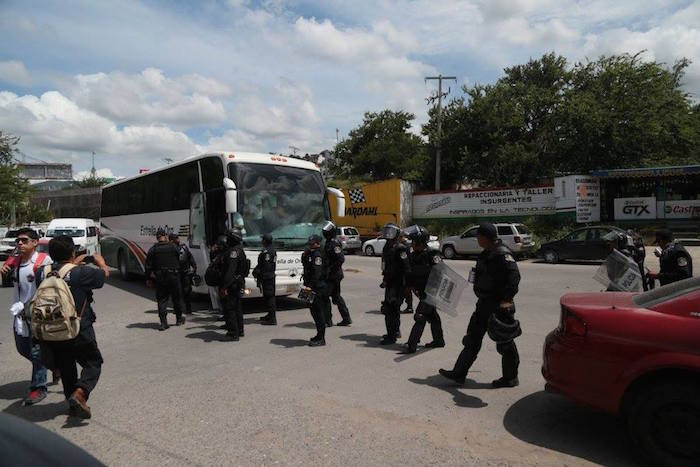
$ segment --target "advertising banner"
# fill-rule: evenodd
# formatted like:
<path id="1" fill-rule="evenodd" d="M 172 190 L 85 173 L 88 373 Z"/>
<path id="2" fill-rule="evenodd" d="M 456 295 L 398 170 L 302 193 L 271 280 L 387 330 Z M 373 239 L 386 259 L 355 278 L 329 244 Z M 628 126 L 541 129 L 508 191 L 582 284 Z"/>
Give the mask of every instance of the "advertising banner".
<path id="1" fill-rule="evenodd" d="M 660 219 L 672 219 L 693 218 L 697 219 L 700 218 L 700 200 L 672 200 L 670 201 L 659 201 L 656 203 L 657 209 L 657 217 Z"/>
<path id="2" fill-rule="evenodd" d="M 618 198 L 614 199 L 614 216 L 615 220 L 633 220 L 656 219 L 657 205 L 655 197 L 640 197 L 638 198 Z"/>
<path id="3" fill-rule="evenodd" d="M 555 214 L 555 202 L 553 190 L 553 186 L 541 186 L 539 187 L 509 188 L 490 190 L 476 190 L 434 193 L 428 194 L 415 194 L 413 200 L 413 218 L 478 217 L 509 216 L 527 215 Z"/>
<path id="4" fill-rule="evenodd" d="M 600 222 L 600 188 L 599 179 L 593 177 L 575 176 L 576 192 L 576 219 L 577 223 Z"/>

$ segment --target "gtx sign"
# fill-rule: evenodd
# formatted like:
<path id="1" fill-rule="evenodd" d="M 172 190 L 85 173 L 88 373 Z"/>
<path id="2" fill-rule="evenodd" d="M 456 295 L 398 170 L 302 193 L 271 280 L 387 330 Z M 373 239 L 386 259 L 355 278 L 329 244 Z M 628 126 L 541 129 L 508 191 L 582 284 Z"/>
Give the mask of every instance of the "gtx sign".
<path id="1" fill-rule="evenodd" d="M 615 220 L 633 220 L 656 219 L 656 197 L 645 197 L 643 198 L 618 198 L 614 200 L 614 216 Z"/>

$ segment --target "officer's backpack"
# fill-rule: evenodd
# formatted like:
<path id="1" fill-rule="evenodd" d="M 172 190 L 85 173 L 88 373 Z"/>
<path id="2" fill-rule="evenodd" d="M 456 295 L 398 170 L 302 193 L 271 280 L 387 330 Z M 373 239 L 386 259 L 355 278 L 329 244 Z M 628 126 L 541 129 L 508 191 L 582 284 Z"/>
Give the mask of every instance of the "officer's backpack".
<path id="1" fill-rule="evenodd" d="M 217 287 L 221 286 L 223 283 L 225 272 L 226 267 L 225 256 L 219 253 L 214 259 L 208 266 L 205 272 L 204 278 L 205 282 L 208 286 Z"/>
<path id="2" fill-rule="evenodd" d="M 44 277 L 30 303 L 30 325 L 32 337 L 40 341 L 65 341 L 73 339 L 78 335 L 80 328 L 80 316 L 77 311 L 72 293 L 64 278 L 77 265 L 71 264 L 66 264 L 57 271 L 53 271 L 50 265 L 44 267 Z"/>

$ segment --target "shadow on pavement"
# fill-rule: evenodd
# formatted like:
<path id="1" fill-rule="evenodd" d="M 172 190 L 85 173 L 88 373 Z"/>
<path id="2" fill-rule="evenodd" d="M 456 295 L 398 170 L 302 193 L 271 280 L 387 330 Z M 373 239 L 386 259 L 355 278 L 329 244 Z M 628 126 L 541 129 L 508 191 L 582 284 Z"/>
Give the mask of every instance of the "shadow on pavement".
<path id="1" fill-rule="evenodd" d="M 212 330 L 207 330 L 209 331 L 204 331 L 187 334 L 184 336 L 188 338 L 200 339 L 206 342 L 235 342 L 224 333 L 227 331 L 221 330 L 220 332 L 216 332 Z"/>
<path id="2" fill-rule="evenodd" d="M 418 347 L 417 351 L 415 353 L 409 354 L 404 354 L 400 352 L 399 351 L 399 356 L 398 356 L 393 360 L 398 363 L 399 363 L 410 359 L 421 355 L 433 349 L 428 348 L 425 348 L 424 346 L 420 346 L 422 347 Z"/>
<path id="3" fill-rule="evenodd" d="M 138 323 L 133 323 L 126 325 L 126 328 L 131 329 L 149 329 L 157 331 L 160 325 L 160 323 L 155 321 L 154 322 Z"/>
<path id="4" fill-rule="evenodd" d="M 365 313 L 367 314 L 382 315 L 381 311 L 379 310 L 370 310 Z"/>
<path id="5" fill-rule="evenodd" d="M 13 400 L 20 399 L 24 398 L 27 394 L 30 386 L 30 381 L 17 381 L 1 385 L 0 386 L 0 399 L 7 400 Z"/>
<path id="6" fill-rule="evenodd" d="M 597 464 L 608 465 L 635 465 L 632 447 L 625 434 L 625 428 L 621 419 L 575 403 L 563 397 L 541 391 L 529 395 L 514 403 L 505 414 L 503 422 L 505 429 L 515 437 L 528 443 L 584 459 Z"/>
<path id="7" fill-rule="evenodd" d="M 384 346 L 380 345 L 380 341 L 382 340 L 382 336 L 369 335 L 365 333 L 358 334 L 354 334 L 339 336 L 341 339 L 365 343 L 357 345 L 360 346 L 374 348 L 380 348 L 391 351 L 395 351 L 401 348 L 401 344 L 397 342 L 397 343 L 390 345 Z"/>
<path id="8" fill-rule="evenodd" d="M 454 383 L 447 380 L 439 375 L 433 375 L 424 379 L 418 378 L 409 378 L 409 381 L 416 384 L 427 385 L 442 390 L 451 394 L 456 405 L 460 407 L 471 408 L 482 408 L 487 406 L 488 404 L 482 401 L 480 398 L 466 394 L 460 391 L 461 386 L 458 386 Z"/>
<path id="9" fill-rule="evenodd" d="M 68 416 L 69 407 L 67 402 L 63 401 L 50 403 L 40 403 L 36 405 L 26 407 L 22 405 L 22 401 L 18 401 L 3 409 L 3 412 L 13 415 L 34 423 L 50 420 L 62 416 Z"/>
<path id="10" fill-rule="evenodd" d="M 272 339 L 270 341 L 271 344 L 287 348 L 301 347 L 308 346 L 309 341 L 300 339 L 285 339 L 278 338 Z"/>
<path id="11" fill-rule="evenodd" d="M 303 329 L 311 329 L 316 330 L 315 323 L 311 322 L 300 322 L 298 323 L 293 323 L 285 324 L 284 327 L 295 327 Z"/>

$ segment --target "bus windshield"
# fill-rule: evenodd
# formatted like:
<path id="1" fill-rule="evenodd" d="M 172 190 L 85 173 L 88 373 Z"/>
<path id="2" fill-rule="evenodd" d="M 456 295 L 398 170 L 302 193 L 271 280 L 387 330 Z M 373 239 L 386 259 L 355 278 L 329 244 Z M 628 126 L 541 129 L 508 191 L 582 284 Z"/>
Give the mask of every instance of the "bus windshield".
<path id="1" fill-rule="evenodd" d="M 238 211 L 244 222 L 244 244 L 248 247 L 261 247 L 261 235 L 265 233 L 272 234 L 276 248 L 282 250 L 294 250 L 303 249 L 309 236 L 314 233 L 319 233 L 321 225 L 330 216 L 325 197 L 325 189 L 320 173 L 316 171 L 292 167 L 266 164 L 248 163 L 229 163 L 229 176 L 236 183 L 238 191 Z"/>
<path id="2" fill-rule="evenodd" d="M 85 234 L 85 230 L 74 228 L 61 228 L 57 229 L 51 229 L 47 231 L 46 237 L 68 236 L 73 237 L 83 237 Z"/>

